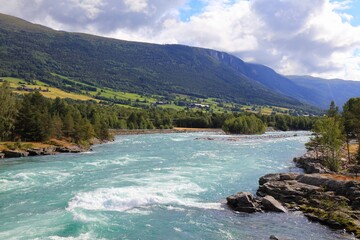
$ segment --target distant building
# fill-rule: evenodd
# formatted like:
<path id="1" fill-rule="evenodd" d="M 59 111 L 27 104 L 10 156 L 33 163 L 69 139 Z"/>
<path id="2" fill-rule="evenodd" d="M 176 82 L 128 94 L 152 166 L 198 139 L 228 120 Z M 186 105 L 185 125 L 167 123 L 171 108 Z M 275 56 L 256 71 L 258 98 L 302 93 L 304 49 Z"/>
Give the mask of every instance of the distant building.
<path id="1" fill-rule="evenodd" d="M 209 105 L 197 104 L 191 104 L 191 106 L 189 107 L 193 108 L 208 109 L 211 107 Z"/>
<path id="2" fill-rule="evenodd" d="M 18 87 L 17 90 L 22 91 L 33 92 L 34 90 L 34 89 L 26 87 L 27 86 L 20 86 L 22 87 Z"/>

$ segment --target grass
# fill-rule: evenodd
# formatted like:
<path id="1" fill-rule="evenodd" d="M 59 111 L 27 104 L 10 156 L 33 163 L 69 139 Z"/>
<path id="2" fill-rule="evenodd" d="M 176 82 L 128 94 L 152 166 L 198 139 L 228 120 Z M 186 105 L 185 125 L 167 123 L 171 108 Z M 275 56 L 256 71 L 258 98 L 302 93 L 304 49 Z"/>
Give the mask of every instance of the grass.
<path id="1" fill-rule="evenodd" d="M 351 154 L 355 155 L 357 153 L 359 146 L 359 144 L 355 143 L 353 143 L 349 145 L 349 149 Z"/>
<path id="2" fill-rule="evenodd" d="M 74 144 L 70 142 L 66 139 L 54 139 L 54 138 L 44 142 L 0 142 L 0 152 L 1 152 L 5 150 L 26 150 L 30 148 L 46 148 L 54 146 L 69 147 L 74 146 Z"/>
<path id="3" fill-rule="evenodd" d="M 25 150 L 31 148 L 46 148 L 50 146 L 49 144 L 37 142 L 0 142 L 0 152 L 6 150 Z"/>
<path id="4" fill-rule="evenodd" d="M 95 97 L 98 96 L 104 97 L 110 99 L 115 99 L 125 101 L 130 101 L 130 105 L 118 104 L 116 105 L 127 107 L 133 107 L 138 108 L 132 105 L 137 104 L 148 107 L 151 106 L 153 102 L 161 101 L 165 97 L 156 95 L 146 96 L 140 94 L 118 91 L 107 88 L 97 88 L 97 91 L 82 91 L 82 94 L 70 92 L 66 92 L 60 89 L 48 85 L 38 80 L 34 80 L 35 84 L 30 84 L 19 78 L 5 77 L 1 78 L 10 82 L 10 86 L 15 89 L 19 87 L 24 86 L 28 88 L 35 89 L 49 90 L 49 92 L 45 91 L 40 93 L 45 97 L 53 99 L 57 97 L 84 101 L 93 100 L 99 102 Z M 260 110 L 262 114 L 269 115 L 275 112 L 278 114 L 285 114 L 290 109 L 269 106 L 243 105 L 229 102 L 225 102 L 220 99 L 214 98 L 196 98 L 181 94 L 173 94 L 174 99 L 171 104 L 158 105 L 158 107 L 167 109 L 182 110 L 187 109 L 187 106 L 178 106 L 174 104 L 174 101 L 184 101 L 188 103 L 200 103 L 205 105 L 209 105 L 212 112 L 217 113 L 232 112 L 234 108 L 239 109 L 240 111 L 256 113 Z M 80 82 L 65 76 L 60 75 L 55 73 L 51 73 L 52 75 L 79 85 L 95 87 L 88 84 Z M 25 91 L 13 90 L 15 92 L 21 94 L 25 94 L 29 92 Z M 252 108 L 256 108 L 256 110 L 251 110 Z M 223 103 L 219 106 L 219 102 Z"/>
<path id="5" fill-rule="evenodd" d="M 98 101 L 93 98 L 85 95 L 75 93 L 67 92 L 64 91 L 54 87 L 51 87 L 44 83 L 38 80 L 35 80 L 35 84 L 30 84 L 21 79 L 15 78 L 5 77 L 1 78 L 9 82 L 10 82 L 10 86 L 15 89 L 17 89 L 13 91 L 19 94 L 25 94 L 29 93 L 29 92 L 21 90 L 17 90 L 18 87 L 24 86 L 27 88 L 33 89 L 37 89 L 41 88 L 41 90 L 50 90 L 47 92 L 40 92 L 43 96 L 48 98 L 55 99 L 56 97 L 63 98 L 70 98 L 76 100 L 80 100 L 84 101 L 93 100 Z"/>
<path id="6" fill-rule="evenodd" d="M 356 237 L 360 237 L 360 226 L 359 222 L 351 217 L 352 213 L 351 208 L 346 201 L 337 201 L 330 197 L 326 197 L 319 200 L 319 207 L 315 207 L 304 204 L 299 206 L 301 211 L 308 213 L 314 216 L 320 220 L 320 221 L 331 225 L 335 222 L 345 229 L 349 232 L 353 232 Z"/>

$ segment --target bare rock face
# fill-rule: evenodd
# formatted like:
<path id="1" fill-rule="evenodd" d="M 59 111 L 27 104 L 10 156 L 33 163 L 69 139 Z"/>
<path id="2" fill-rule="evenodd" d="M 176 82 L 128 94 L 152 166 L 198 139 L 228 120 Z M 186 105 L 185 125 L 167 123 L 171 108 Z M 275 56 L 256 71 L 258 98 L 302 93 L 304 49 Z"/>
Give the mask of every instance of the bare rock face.
<path id="1" fill-rule="evenodd" d="M 228 197 L 227 198 L 227 203 L 230 208 L 236 211 L 248 213 L 260 212 L 261 210 L 258 203 L 251 193 L 247 192 L 240 192 L 236 194 Z"/>
<path id="2" fill-rule="evenodd" d="M 306 174 L 319 173 L 323 174 L 324 173 L 334 173 L 331 171 L 322 164 L 320 160 L 313 157 L 314 156 L 309 156 L 305 155 L 303 156 L 298 158 L 294 158 L 293 161 L 295 162 L 296 166 L 302 168 Z"/>
<path id="3" fill-rule="evenodd" d="M 31 149 L 27 149 L 27 151 L 29 154 L 29 156 L 38 156 L 42 155 L 44 150 L 42 149 L 44 148 L 29 148 Z"/>
<path id="4" fill-rule="evenodd" d="M 30 154 L 29 153 L 25 151 L 16 151 L 7 150 L 3 151 L 3 152 L 6 158 L 11 158 L 26 157 Z"/>
<path id="5" fill-rule="evenodd" d="M 265 197 L 261 199 L 261 203 L 265 211 L 280 212 L 286 213 L 287 211 L 283 205 L 273 197 L 269 195 L 266 195 Z"/>
<path id="6" fill-rule="evenodd" d="M 251 193 L 247 192 L 240 192 L 227 198 L 227 203 L 229 207 L 235 211 L 242 212 L 250 213 L 266 211 L 273 212 L 287 212 L 287 211 L 283 205 L 273 197 L 269 195 L 265 196 L 264 198 L 258 197 L 254 197 Z"/>
<path id="7" fill-rule="evenodd" d="M 264 176 L 259 179 L 259 187 L 257 193 L 257 197 L 253 197 L 250 193 L 241 192 L 227 198 L 229 207 L 236 211 L 247 212 L 269 211 L 278 212 L 288 212 L 284 205 L 291 210 L 301 210 L 310 219 L 324 224 L 336 229 L 344 229 L 355 234 L 355 236 L 360 237 L 360 181 L 347 181 L 337 180 L 327 175 L 315 174 L 283 173 L 278 174 L 269 174 Z"/>
<path id="8" fill-rule="evenodd" d="M 57 152 L 62 153 L 79 153 L 84 151 L 84 149 L 83 149 L 78 146 L 72 146 L 68 147 L 58 147 L 54 150 Z"/>

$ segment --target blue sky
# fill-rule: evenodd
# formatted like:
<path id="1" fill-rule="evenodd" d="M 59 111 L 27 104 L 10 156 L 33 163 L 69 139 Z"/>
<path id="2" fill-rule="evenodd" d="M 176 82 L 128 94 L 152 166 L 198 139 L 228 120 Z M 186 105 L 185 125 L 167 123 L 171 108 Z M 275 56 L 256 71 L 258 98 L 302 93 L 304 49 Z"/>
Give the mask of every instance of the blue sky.
<path id="1" fill-rule="evenodd" d="M 351 4 L 351 8 L 345 11 L 347 13 L 353 16 L 353 19 L 352 24 L 358 26 L 360 26 L 360 0 L 354 0 Z"/>
<path id="2" fill-rule="evenodd" d="M 196 15 L 202 12 L 204 7 L 207 5 L 203 2 L 205 1 L 197 0 L 191 0 L 187 5 L 187 6 L 181 9 L 180 10 L 180 17 L 182 21 L 189 21 L 190 17 L 194 15 Z"/>
<path id="3" fill-rule="evenodd" d="M 192 15 L 193 16 L 202 13 L 206 5 L 205 1 L 201 0 L 190 0 L 185 8 L 181 8 L 180 11 L 180 17 L 182 21 L 188 21 Z M 348 4 L 349 8 L 339 11 L 350 15 L 354 18 L 351 20 L 351 24 L 355 26 L 360 26 L 360 0 L 353 0 Z M 347 2 L 349 1 L 333 0 L 330 2 Z M 230 1 L 228 1 L 229 3 L 234 2 L 234 0 Z"/>
<path id="4" fill-rule="evenodd" d="M 31 22 L 41 24 L 55 29 L 76 32 L 81 32 L 125 40 L 156 43 L 161 44 L 180 44 L 213 49 L 230 53 L 248 62 L 254 62 L 266 65 L 285 75 L 310 75 L 327 78 L 340 78 L 360 81 L 360 0 L 63 0 L 59 1 L 53 0 L 0 0 L 0 12 L 19 17 Z"/>
<path id="5" fill-rule="evenodd" d="M 351 24 L 354 26 L 360 26 L 360 0 L 353 0 L 348 4 L 348 8 L 347 9 L 339 10 L 339 12 L 342 12 L 350 15 L 354 18 L 351 20 Z M 330 2 L 347 2 L 349 1 L 334 0 Z"/>

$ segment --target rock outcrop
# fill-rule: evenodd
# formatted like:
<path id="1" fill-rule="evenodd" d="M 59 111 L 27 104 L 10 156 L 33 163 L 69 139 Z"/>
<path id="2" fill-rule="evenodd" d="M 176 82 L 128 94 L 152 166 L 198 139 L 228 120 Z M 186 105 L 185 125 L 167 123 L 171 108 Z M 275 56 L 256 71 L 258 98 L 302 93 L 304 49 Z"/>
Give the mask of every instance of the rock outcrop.
<path id="1" fill-rule="evenodd" d="M 317 173 L 334 173 L 331 171 L 322 164 L 321 161 L 310 154 L 304 154 L 306 155 L 296 158 L 293 159 L 297 167 L 304 169 L 304 172 L 308 174 Z"/>
<path id="2" fill-rule="evenodd" d="M 10 150 L 7 150 L 3 151 L 5 158 L 15 158 L 22 157 L 26 157 L 30 154 L 26 151 L 22 151 Z"/>
<path id="3" fill-rule="evenodd" d="M 254 197 L 251 193 L 247 192 L 240 192 L 236 194 L 228 197 L 227 199 L 227 203 L 229 207 L 235 211 L 249 213 L 268 211 L 271 212 L 287 212 L 287 211 L 282 204 L 271 196 L 267 195 L 264 197 Z"/>
<path id="4" fill-rule="evenodd" d="M 267 211 L 279 212 L 296 211 L 301 210 L 311 220 L 322 223 L 336 229 L 345 229 L 350 232 L 352 232 L 358 237 L 360 237 L 360 181 L 350 181 L 332 179 L 329 175 L 315 174 L 285 173 L 279 173 L 277 174 L 267 174 L 259 179 L 259 186 L 256 197 L 252 196 L 251 193 L 243 192 L 238 193 L 227 198 L 227 202 L 230 208 L 236 211 L 249 213 Z"/>
<path id="5" fill-rule="evenodd" d="M 287 211 L 283 205 L 273 197 L 269 195 L 267 195 L 261 199 L 261 203 L 264 210 L 265 209 L 267 211 L 278 212 L 282 212 L 286 213 Z"/>
<path id="6" fill-rule="evenodd" d="M 75 146 L 61 147 L 49 146 L 51 147 L 41 148 L 31 148 L 24 150 L 5 150 L 1 153 L 0 151 L 0 158 L 14 158 L 32 156 L 54 155 L 56 154 L 63 153 L 78 153 L 83 152 L 87 150 L 79 146 Z"/>
<path id="7" fill-rule="evenodd" d="M 70 147 L 56 147 L 55 151 L 59 153 L 78 153 L 86 151 L 82 148 L 78 146 L 72 146 Z"/>
<path id="8" fill-rule="evenodd" d="M 248 213 L 259 212 L 261 211 L 260 204 L 261 202 L 252 195 L 251 193 L 247 192 L 240 192 L 236 194 L 228 197 L 227 198 L 227 203 L 230 208 L 236 211 Z"/>

